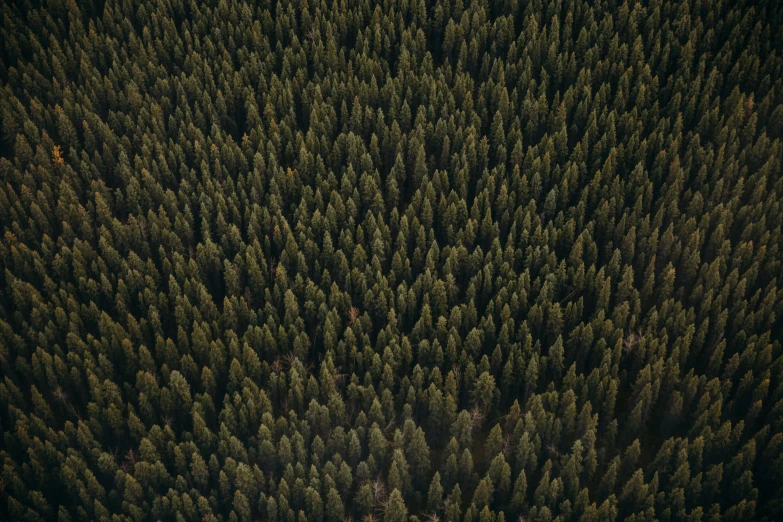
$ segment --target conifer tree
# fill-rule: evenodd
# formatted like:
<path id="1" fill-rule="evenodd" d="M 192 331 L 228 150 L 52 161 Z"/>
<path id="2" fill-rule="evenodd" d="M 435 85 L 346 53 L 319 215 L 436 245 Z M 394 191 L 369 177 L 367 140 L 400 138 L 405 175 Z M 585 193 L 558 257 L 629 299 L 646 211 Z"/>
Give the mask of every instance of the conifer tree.
<path id="1" fill-rule="evenodd" d="M 781 250 L 782 12 L 776 2 L 495 2 L 273 3 L 238 0 L 190 4 L 139 1 L 3 3 L 0 54 L 0 421 L 3 433 L 0 513 L 10 520 L 318 520 L 369 519 L 498 522 L 507 520 L 781 520 L 783 402 Z"/>

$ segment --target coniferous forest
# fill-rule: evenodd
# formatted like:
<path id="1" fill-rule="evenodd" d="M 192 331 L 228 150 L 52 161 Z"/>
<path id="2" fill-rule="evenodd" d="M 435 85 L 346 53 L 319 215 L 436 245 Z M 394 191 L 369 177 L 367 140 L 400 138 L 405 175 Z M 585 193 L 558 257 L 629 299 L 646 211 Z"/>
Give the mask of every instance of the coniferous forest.
<path id="1" fill-rule="evenodd" d="M 400 522 L 783 521 L 783 5 L 774 1 L 730 0 L 292 0 L 8 0 L 0 8 L 0 518 L 11 521 Z"/>

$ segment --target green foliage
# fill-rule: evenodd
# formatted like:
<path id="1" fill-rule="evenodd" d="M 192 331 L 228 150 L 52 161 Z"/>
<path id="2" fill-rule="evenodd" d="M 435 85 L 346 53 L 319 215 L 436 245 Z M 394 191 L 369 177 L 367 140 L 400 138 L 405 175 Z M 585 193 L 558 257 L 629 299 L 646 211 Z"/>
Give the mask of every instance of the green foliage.
<path id="1" fill-rule="evenodd" d="M 241 521 L 443 520 L 457 522 L 663 520 L 782 520 L 783 472 L 783 234 L 783 9 L 775 2 L 397 1 L 379 3 L 303 1 L 106 2 L 4 2 L 0 8 L 0 429 L 0 516 L 3 520 L 116 521 L 176 520 Z"/>

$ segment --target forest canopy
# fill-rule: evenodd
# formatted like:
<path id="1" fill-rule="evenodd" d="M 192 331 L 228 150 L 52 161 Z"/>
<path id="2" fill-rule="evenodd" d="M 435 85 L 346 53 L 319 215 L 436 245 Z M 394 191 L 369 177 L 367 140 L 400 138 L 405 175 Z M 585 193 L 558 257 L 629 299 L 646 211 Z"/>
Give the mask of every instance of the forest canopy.
<path id="1" fill-rule="evenodd" d="M 0 518 L 11 521 L 402 522 L 783 521 L 783 4 L 774 1 L 674 0 L 292 0 L 19 0 L 0 3 Z"/>

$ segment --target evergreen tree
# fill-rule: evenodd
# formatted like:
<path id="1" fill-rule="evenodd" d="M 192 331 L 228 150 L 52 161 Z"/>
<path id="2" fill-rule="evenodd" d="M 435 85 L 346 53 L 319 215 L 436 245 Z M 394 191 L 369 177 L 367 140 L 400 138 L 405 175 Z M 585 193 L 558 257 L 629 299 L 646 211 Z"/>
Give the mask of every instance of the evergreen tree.
<path id="1" fill-rule="evenodd" d="M 241 0 L 188 4 L 144 1 L 3 3 L 0 54 L 0 404 L 3 520 L 333 520 L 375 518 L 485 522 L 512 520 L 781 520 L 783 413 L 781 183 L 783 92 L 780 30 L 783 13 L 776 2 L 509 2 L 251 3 Z"/>
<path id="2" fill-rule="evenodd" d="M 443 487 L 441 486 L 440 475 L 437 471 L 433 477 L 429 490 L 427 498 L 427 509 L 433 512 L 438 511 L 441 507 L 443 499 Z"/>
<path id="3" fill-rule="evenodd" d="M 389 496 L 388 500 L 387 500 L 384 512 L 384 522 L 405 522 L 408 516 L 408 512 L 399 489 L 394 489 Z"/>

